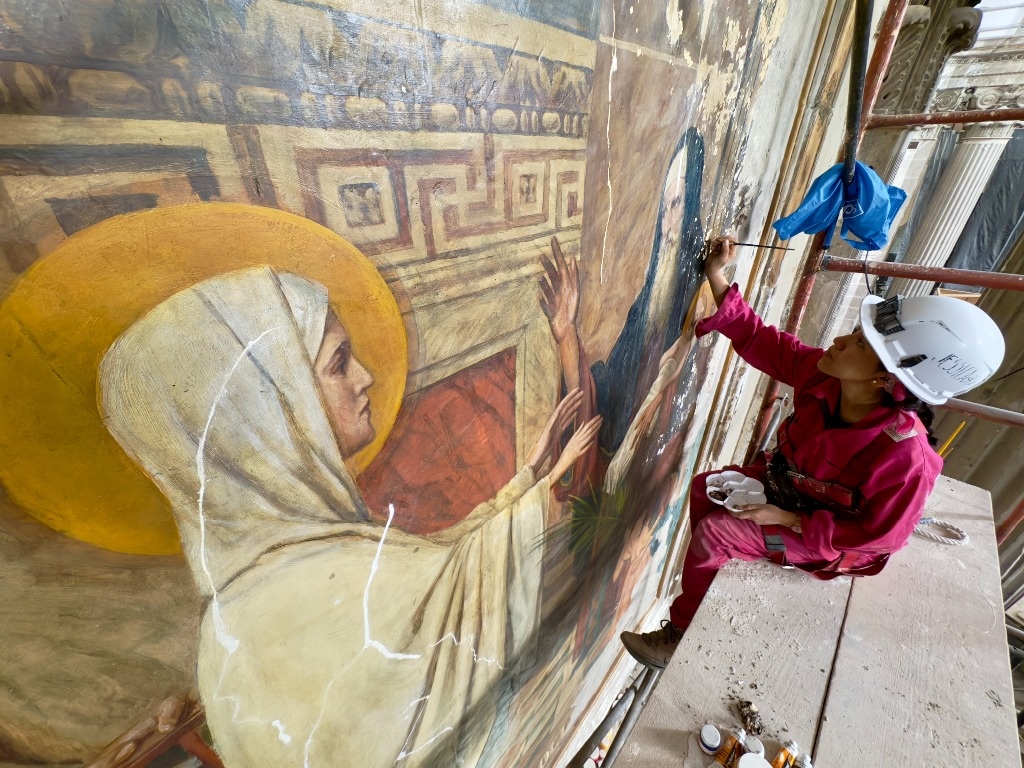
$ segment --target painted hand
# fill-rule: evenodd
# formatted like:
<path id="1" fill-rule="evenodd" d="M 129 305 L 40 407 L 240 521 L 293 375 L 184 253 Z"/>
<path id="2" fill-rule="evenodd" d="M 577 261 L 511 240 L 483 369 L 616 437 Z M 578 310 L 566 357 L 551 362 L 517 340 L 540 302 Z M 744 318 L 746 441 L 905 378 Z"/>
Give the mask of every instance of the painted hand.
<path id="1" fill-rule="evenodd" d="M 574 464 L 595 446 L 600 429 L 603 420 L 601 416 L 596 416 L 577 430 L 564 448 L 558 460 L 549 474 L 549 483 L 553 486 L 571 469 Z"/>
<path id="2" fill-rule="evenodd" d="M 574 259 L 565 259 L 556 237 L 551 237 L 552 258 L 543 258 L 542 263 L 545 273 L 540 282 L 541 296 L 540 303 L 545 315 L 548 319 L 554 339 L 559 344 L 573 330 L 579 307 L 579 286 L 578 265 Z"/>
<path id="3" fill-rule="evenodd" d="M 630 449 L 636 451 L 639 447 L 642 441 L 649 431 L 654 418 L 664 399 L 664 391 L 658 397 L 648 404 L 646 408 L 637 416 L 637 420 L 630 443 Z"/>
<path id="4" fill-rule="evenodd" d="M 576 418 L 583 400 L 583 393 L 581 389 L 577 388 L 568 393 L 564 399 L 557 405 L 544 428 L 527 462 L 533 469 L 536 477 L 550 456 L 552 449 L 556 442 Z"/>
<path id="5" fill-rule="evenodd" d="M 761 505 L 747 505 L 733 514 L 740 519 L 750 520 L 759 525 L 780 525 L 788 527 L 793 527 L 799 525 L 802 519 L 799 515 L 769 504 Z"/>

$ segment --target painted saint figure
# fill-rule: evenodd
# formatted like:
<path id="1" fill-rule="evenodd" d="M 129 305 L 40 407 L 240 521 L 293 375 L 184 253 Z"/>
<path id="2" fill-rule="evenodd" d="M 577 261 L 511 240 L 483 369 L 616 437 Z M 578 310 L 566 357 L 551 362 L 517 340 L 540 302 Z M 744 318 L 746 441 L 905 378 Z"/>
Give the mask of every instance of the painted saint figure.
<path id="1" fill-rule="evenodd" d="M 101 364 L 102 408 L 109 431 L 171 501 L 188 563 L 207 603 L 199 637 L 198 682 L 216 747 L 228 767 L 476 765 L 495 716 L 493 689 L 507 669 L 530 651 L 538 616 L 542 550 L 536 543 L 558 506 L 551 503 L 551 486 L 593 443 L 601 422 L 593 418 L 575 432 L 548 475 L 541 476 L 553 443 L 576 416 L 583 393 L 572 392 L 555 410 L 525 466 L 495 496 L 457 524 L 430 536 L 414 536 L 373 521 L 344 462 L 374 438 L 368 390 L 374 379 L 354 354 L 345 328 L 330 308 L 326 289 L 302 277 L 259 266 L 221 275 L 173 295 L 138 321 L 113 344 Z"/>
<path id="2" fill-rule="evenodd" d="M 683 320 L 701 282 L 700 263 L 704 240 L 700 216 L 700 198 L 703 170 L 703 140 L 695 128 L 690 128 L 683 134 L 670 160 L 663 186 L 649 264 L 642 289 L 631 306 L 622 329 L 607 359 L 591 364 L 576 327 L 579 299 L 579 287 L 575 264 L 565 260 L 556 240 L 552 242 L 552 260 L 546 263 L 546 280 L 542 282 L 542 304 L 558 347 L 566 389 L 580 388 L 585 392 L 584 414 L 599 413 L 604 417 L 598 448 L 587 460 L 578 465 L 563 489 L 566 495 L 586 496 L 592 488 L 601 486 L 608 463 L 624 441 L 627 432 L 663 368 L 663 356 L 675 345 Z"/>
<path id="3" fill-rule="evenodd" d="M 566 389 L 580 388 L 584 393 L 584 418 L 597 412 L 605 418 L 598 444 L 559 483 L 561 497 L 580 499 L 571 528 L 576 542 L 577 565 L 583 572 L 582 602 L 574 650 L 579 655 L 611 633 L 636 584 L 654 554 L 648 547 L 657 546 L 650 532 L 663 523 L 673 523 L 662 514 L 668 508 L 681 512 L 680 476 L 701 377 L 707 365 L 707 350 L 699 354 L 692 326 L 713 306 L 709 297 L 698 298 L 704 242 L 700 217 L 704 143 L 695 128 L 684 132 L 670 160 L 662 187 L 650 258 L 643 287 L 628 312 L 621 332 L 606 360 L 590 363 L 576 324 L 580 295 L 576 263 L 564 257 L 556 239 L 552 238 L 552 254 L 541 283 L 542 305 L 558 347 Z M 647 539 L 642 545 L 634 537 Z"/>

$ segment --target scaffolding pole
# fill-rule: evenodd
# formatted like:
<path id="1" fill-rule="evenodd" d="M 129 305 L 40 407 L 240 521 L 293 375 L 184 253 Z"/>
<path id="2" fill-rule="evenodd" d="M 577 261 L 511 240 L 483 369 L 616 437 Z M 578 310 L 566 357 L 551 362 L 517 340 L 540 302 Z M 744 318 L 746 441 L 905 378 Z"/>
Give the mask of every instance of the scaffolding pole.
<path id="1" fill-rule="evenodd" d="M 904 115 L 871 115 L 866 122 L 866 129 L 895 128 L 913 127 L 933 125 L 970 124 L 992 122 L 1012 122 L 1024 120 L 1024 108 L 1004 108 L 1000 109 L 910 114 Z"/>
<path id="2" fill-rule="evenodd" d="M 863 95 L 851 94 L 851 99 L 861 98 L 860 109 L 859 130 L 851 134 L 849 124 L 847 128 L 847 150 L 845 160 L 848 164 L 855 155 L 874 109 L 897 39 L 910 0 L 890 0 L 880 22 L 876 41 L 863 83 Z M 824 249 L 825 233 L 817 233 L 812 240 L 811 252 L 804 263 L 799 283 L 787 319 L 785 330 L 789 333 L 796 335 L 804 316 Z M 780 391 L 780 384 L 773 379 L 769 384 L 764 396 L 756 430 L 751 445 L 751 453 L 765 434 L 772 415 L 773 408 Z M 851 61 L 851 70 L 856 71 L 856 65 Z"/>
<path id="3" fill-rule="evenodd" d="M 956 269 L 943 267 L 931 267 L 897 262 L 875 261 L 840 257 L 824 254 L 820 260 L 819 266 L 822 271 L 853 273 L 864 273 L 874 275 L 905 278 L 925 281 L 942 282 L 978 287 L 1020 291 L 1024 291 L 1024 275 L 998 272 Z"/>
<path id="4" fill-rule="evenodd" d="M 951 398 L 939 407 L 948 410 L 973 416 L 989 421 L 1009 426 L 1024 427 L 1024 414 L 992 406 L 967 401 L 955 398 Z"/>
<path id="5" fill-rule="evenodd" d="M 1017 527 L 1024 519 L 1024 499 L 1022 499 L 1007 518 L 996 527 L 996 536 L 997 546 L 1000 546 L 1006 542 Z"/>

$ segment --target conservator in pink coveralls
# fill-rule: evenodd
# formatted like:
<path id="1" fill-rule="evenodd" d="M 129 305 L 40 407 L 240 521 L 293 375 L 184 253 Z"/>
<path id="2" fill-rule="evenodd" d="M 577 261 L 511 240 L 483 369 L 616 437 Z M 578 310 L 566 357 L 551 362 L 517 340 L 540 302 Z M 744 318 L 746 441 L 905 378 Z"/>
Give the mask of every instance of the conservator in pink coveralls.
<path id="1" fill-rule="evenodd" d="M 753 560 L 767 558 L 780 565 L 797 567 L 825 580 L 841 574 L 870 575 L 881 571 L 889 555 L 907 544 L 942 467 L 929 429 L 933 414 L 927 403 L 938 404 L 989 379 L 1002 362 L 1004 346 L 998 327 L 981 309 L 962 301 L 941 296 L 887 300 L 869 295 L 861 308 L 862 325 L 848 335 L 837 337 L 827 350 L 806 346 L 797 338 L 764 324 L 724 276 L 722 269 L 732 258 L 733 241 L 723 238 L 707 258 L 705 268 L 719 310 L 697 325 L 697 337 L 717 330 L 731 340 L 737 353 L 748 363 L 794 389 L 794 412 L 779 428 L 776 448 L 748 467 L 730 467 L 764 483 L 769 503 L 748 505 L 732 513 L 709 499 L 706 492 L 707 473 L 692 480 L 689 511 L 692 537 L 683 565 L 681 590 L 660 630 L 642 634 L 623 632 L 621 639 L 634 658 L 651 667 L 664 668 L 720 568 L 730 559 Z"/>

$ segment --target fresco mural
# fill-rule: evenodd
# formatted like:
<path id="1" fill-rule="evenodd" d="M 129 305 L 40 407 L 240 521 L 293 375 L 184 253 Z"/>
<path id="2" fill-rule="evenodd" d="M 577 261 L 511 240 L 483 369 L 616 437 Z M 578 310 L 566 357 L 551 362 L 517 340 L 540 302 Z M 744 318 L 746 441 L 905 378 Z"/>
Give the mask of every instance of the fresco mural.
<path id="1" fill-rule="evenodd" d="M 42 0 L 10 0 L 0 7 L 0 319 L 0 581 L 9 597 L 0 608 L 0 764 L 82 764 L 132 729 L 163 697 L 197 691 L 213 745 L 228 765 L 376 765 L 554 766 L 587 716 L 614 696 L 619 631 L 638 628 L 668 593 L 684 539 L 684 501 L 708 419 L 711 347 L 693 339 L 694 322 L 714 310 L 699 270 L 704 239 L 743 216 L 742 164 L 751 103 L 784 24 L 805 25 L 781 0 L 697 4 L 429 2 L 391 8 L 361 0 L 76 0 L 56 11 Z"/>
<path id="2" fill-rule="evenodd" d="M 535 543 L 548 521 L 551 480 L 543 472 L 553 440 L 571 425 L 582 396 L 574 391 L 556 408 L 523 469 L 493 499 L 429 539 L 389 531 L 394 509 L 383 527 L 373 521 L 344 462 L 374 440 L 369 389 L 375 378 L 358 359 L 349 333 L 330 307 L 326 288 L 296 275 L 259 267 L 214 277 L 166 300 L 133 325 L 106 353 L 99 372 L 106 426 L 171 501 L 197 587 L 208 602 L 199 638 L 199 687 L 217 748 L 227 763 L 239 765 L 346 764 L 475 765 L 491 720 L 485 713 L 494 682 L 535 636 L 541 553 Z M 567 470 L 597 435 L 599 417 L 580 426 L 551 470 L 555 478 Z M 400 713 L 383 737 L 376 721 Z"/>

